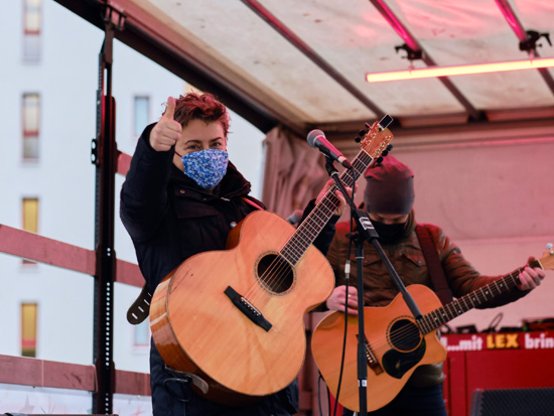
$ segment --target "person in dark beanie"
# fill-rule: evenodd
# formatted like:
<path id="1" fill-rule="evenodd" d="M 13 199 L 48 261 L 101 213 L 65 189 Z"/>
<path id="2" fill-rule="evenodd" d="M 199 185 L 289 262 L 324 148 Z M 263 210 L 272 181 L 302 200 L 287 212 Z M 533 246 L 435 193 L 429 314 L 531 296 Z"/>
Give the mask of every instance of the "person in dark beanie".
<path id="1" fill-rule="evenodd" d="M 450 240 L 439 226 L 431 224 L 416 224 L 413 208 L 414 200 L 414 174 L 411 169 L 389 154 L 381 164 L 370 167 L 365 174 L 367 184 L 364 195 L 364 207 L 378 234 L 383 249 L 406 286 L 413 284 L 421 284 L 433 289 L 444 303 L 449 302 L 452 296 L 458 298 L 502 277 L 481 275 L 463 256 L 459 247 Z M 446 416 L 442 387 L 443 378 L 442 363 L 434 365 L 422 365 L 417 367 L 398 395 L 383 407 L 367 414 L 382 416 L 422 415 L 429 416 Z M 337 223 L 335 235 L 327 255 L 335 273 L 337 286 L 325 303 L 329 310 L 346 310 L 351 314 L 357 314 L 356 265 L 354 253 L 349 251 L 350 222 Z M 399 293 L 377 252 L 369 242 L 364 242 L 364 264 L 363 268 L 364 302 L 365 306 L 386 306 Z M 495 307 L 517 300 L 539 285 L 545 274 L 542 269 L 526 266 L 519 274 L 519 282 L 516 289 L 483 304 L 482 308 Z M 352 285 L 348 289 L 347 298 L 344 274 L 345 259 L 350 259 Z M 428 251 L 435 249 L 436 267 L 432 267 L 426 259 Z M 433 287 L 443 282 L 442 293 Z M 443 271 L 434 273 L 437 277 L 429 276 L 436 269 Z M 345 409 L 345 416 L 353 413 Z M 422 245 L 428 247 L 426 253 Z M 421 242 L 426 238 L 427 243 Z"/>

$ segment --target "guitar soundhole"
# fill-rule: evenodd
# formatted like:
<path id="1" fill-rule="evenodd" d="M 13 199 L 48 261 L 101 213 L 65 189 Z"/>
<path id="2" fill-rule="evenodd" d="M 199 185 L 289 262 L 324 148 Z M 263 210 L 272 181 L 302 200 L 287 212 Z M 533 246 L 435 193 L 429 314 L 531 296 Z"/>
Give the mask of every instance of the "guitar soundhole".
<path id="1" fill-rule="evenodd" d="M 257 266 L 257 275 L 264 287 L 274 293 L 282 293 L 287 291 L 292 286 L 294 275 L 292 267 L 283 257 L 276 254 L 269 254 L 261 258 Z"/>
<path id="2" fill-rule="evenodd" d="M 401 319 L 393 322 L 389 330 L 389 341 L 397 350 L 407 352 L 412 351 L 417 348 L 421 341 L 421 335 L 417 326 L 412 322 L 406 319 Z"/>

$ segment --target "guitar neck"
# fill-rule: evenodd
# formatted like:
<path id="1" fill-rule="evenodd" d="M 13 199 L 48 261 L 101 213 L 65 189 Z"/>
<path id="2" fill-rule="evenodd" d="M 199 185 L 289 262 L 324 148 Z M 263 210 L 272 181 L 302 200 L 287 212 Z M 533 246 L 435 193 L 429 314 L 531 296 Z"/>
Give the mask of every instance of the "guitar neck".
<path id="1" fill-rule="evenodd" d="M 294 265 L 298 262 L 308 248 L 315 240 L 319 234 L 328 222 L 339 205 L 339 200 L 335 194 L 337 188 L 335 184 L 329 188 L 320 202 L 310 213 L 299 226 L 295 233 L 282 249 L 280 254 L 289 262 Z M 343 171 L 340 176 L 341 181 L 351 188 L 363 172 L 364 172 L 374 159 L 364 150 L 360 150 L 352 163 L 353 169 Z"/>
<path id="2" fill-rule="evenodd" d="M 453 301 L 442 307 L 438 308 L 422 317 L 418 324 L 423 333 L 429 333 L 437 329 L 444 324 L 469 310 L 482 305 L 489 301 L 513 290 L 519 282 L 519 274 L 524 268 L 520 268 L 512 273 L 503 277 Z M 542 267 L 540 263 L 536 260 L 530 263 L 531 267 Z"/>

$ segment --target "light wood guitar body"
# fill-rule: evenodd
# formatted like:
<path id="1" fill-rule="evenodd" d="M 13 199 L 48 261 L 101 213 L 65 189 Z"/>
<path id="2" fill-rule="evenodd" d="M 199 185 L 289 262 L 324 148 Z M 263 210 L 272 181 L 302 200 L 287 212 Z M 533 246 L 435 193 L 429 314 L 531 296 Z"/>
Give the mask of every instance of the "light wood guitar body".
<path id="1" fill-rule="evenodd" d="M 434 331 L 423 336 L 413 326 L 414 319 L 402 298 L 398 296 L 386 307 L 364 307 L 365 337 L 369 346 L 366 351 L 367 369 L 367 410 L 372 411 L 381 408 L 393 399 L 400 391 L 418 365 L 442 362 L 446 357 L 446 351 L 439 341 Z M 311 346 L 314 359 L 332 394 L 336 393 L 338 385 L 344 327 L 344 316 L 342 312 L 332 312 L 319 323 L 312 336 Z M 338 402 L 349 409 L 359 411 L 359 399 L 357 373 L 357 344 L 358 324 L 356 316 L 349 315 L 347 321 L 348 327 L 343 378 Z M 410 285 L 407 289 L 413 297 L 421 312 L 425 313 L 441 306 L 440 300 L 429 288 L 419 285 Z M 390 361 L 388 371 L 384 363 L 388 357 Z M 401 336 L 391 336 L 391 331 L 399 333 Z"/>
<path id="2" fill-rule="evenodd" d="M 521 268 L 501 278 L 477 289 L 443 306 L 435 293 L 426 286 L 416 284 L 406 287 L 422 314 L 419 320 L 413 317 L 401 294 L 397 295 L 389 305 L 382 307 L 364 307 L 365 347 L 367 370 L 367 410 L 372 411 L 381 408 L 395 398 L 418 366 L 425 364 L 440 363 L 446 359 L 446 351 L 438 339 L 436 330 L 449 321 L 462 314 L 495 298 L 515 289 L 519 282 Z M 343 312 L 332 312 L 323 318 L 315 329 L 312 336 L 311 347 L 315 361 L 332 394 L 336 395 L 339 380 L 345 319 Z M 350 410 L 359 411 L 359 400 L 357 367 L 358 321 L 356 316 L 349 315 L 346 320 L 347 326 L 347 333 L 343 376 L 338 401 Z M 550 270 L 554 267 L 554 251 L 551 246 L 540 260 L 531 260 L 528 266 Z"/>
<path id="3" fill-rule="evenodd" d="M 226 250 L 201 253 L 187 259 L 158 285 L 153 296 L 150 311 L 150 324 L 154 341 L 165 363 L 172 368 L 190 374 L 195 387 L 209 399 L 231 404 L 239 404 L 247 400 L 277 392 L 293 381 L 302 365 L 306 347 L 304 324 L 304 314 L 327 298 L 333 289 L 334 276 L 328 261 L 312 244 L 333 215 L 339 204 L 334 184 L 296 229 L 277 215 L 262 211 L 253 212 L 241 221 L 229 234 Z M 352 163 L 354 169 L 343 171 L 340 178 L 349 187 L 389 145 L 392 135 L 386 127 L 393 119 L 384 117 L 385 125 L 374 123 L 360 139 L 361 149 Z"/>
<path id="4" fill-rule="evenodd" d="M 249 215 L 231 233 L 229 250 L 202 253 L 191 257 L 161 282 L 153 297 L 151 311 L 151 326 L 154 340 L 165 362 L 171 367 L 184 372 L 200 372 L 227 388 L 242 394 L 258 396 L 273 393 L 287 386 L 296 376 L 302 364 L 306 347 L 303 318 L 304 313 L 325 300 L 333 290 L 334 278 L 332 270 L 325 257 L 312 245 L 293 269 L 289 264 L 280 264 L 276 273 L 263 277 L 258 268 L 267 256 L 276 255 L 296 229 L 276 215 L 260 210 Z M 267 330 L 251 321 L 231 300 L 224 292 L 229 286 L 240 294 L 259 311 L 272 327 Z"/>

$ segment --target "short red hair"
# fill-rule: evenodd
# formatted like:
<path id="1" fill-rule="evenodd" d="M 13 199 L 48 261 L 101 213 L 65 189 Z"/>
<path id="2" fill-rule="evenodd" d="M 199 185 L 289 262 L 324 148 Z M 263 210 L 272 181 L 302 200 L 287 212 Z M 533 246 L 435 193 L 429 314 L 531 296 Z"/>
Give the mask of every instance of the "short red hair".
<path id="1" fill-rule="evenodd" d="M 179 97 L 176 101 L 174 120 L 178 121 L 184 128 L 191 120 L 199 119 L 207 123 L 218 122 L 223 126 L 225 137 L 227 136 L 229 129 L 229 115 L 226 107 L 210 93 L 204 93 L 200 94 L 191 92 Z"/>

